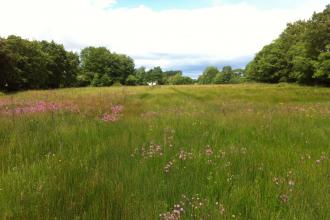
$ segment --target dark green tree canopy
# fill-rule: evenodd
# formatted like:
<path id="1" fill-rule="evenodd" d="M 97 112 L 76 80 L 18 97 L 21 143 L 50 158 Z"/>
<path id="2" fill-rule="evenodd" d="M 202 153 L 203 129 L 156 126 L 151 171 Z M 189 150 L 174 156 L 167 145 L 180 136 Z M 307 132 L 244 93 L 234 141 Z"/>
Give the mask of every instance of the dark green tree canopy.
<path id="1" fill-rule="evenodd" d="M 239 69 L 235 70 L 233 70 L 231 66 L 224 66 L 220 72 L 217 67 L 211 66 L 206 68 L 201 76 L 199 77 L 198 82 L 201 84 L 220 84 L 237 83 L 242 82 L 242 80 L 244 76 L 244 71 Z"/>
<path id="2" fill-rule="evenodd" d="M 13 91 L 29 89 L 45 89 L 78 86 L 95 86 L 128 85 L 146 85 L 150 82 L 156 82 L 161 85 L 164 84 L 186 84 L 194 82 L 191 78 L 182 76 L 182 71 L 176 70 L 164 71 L 159 67 L 155 67 L 147 71 L 143 66 L 135 70 L 134 60 L 130 57 L 122 54 L 112 53 L 105 47 L 86 47 L 78 54 L 65 50 L 64 46 L 53 41 L 32 41 L 15 36 L 10 36 L 6 38 L 0 38 L 0 91 Z"/>
<path id="3" fill-rule="evenodd" d="M 0 83 L 0 89 L 4 91 L 12 91 L 26 89 L 40 89 L 66 87 L 74 85 L 79 66 L 79 57 L 75 54 L 71 52 L 67 52 L 62 45 L 57 44 L 53 42 L 40 41 L 29 41 L 16 36 L 10 36 L 5 39 L 0 39 L 0 72 L 1 76 Z"/>
<path id="4" fill-rule="evenodd" d="M 207 67 L 204 71 L 203 74 L 199 77 L 198 81 L 200 82 L 198 83 L 205 84 L 209 84 L 213 83 L 213 81 L 216 76 L 219 72 L 218 68 L 214 66 L 209 66 L 211 67 Z"/>
<path id="5" fill-rule="evenodd" d="M 252 80 L 263 82 L 275 83 L 282 82 L 296 82 L 306 84 L 311 84 L 330 85 L 329 63 L 330 33 L 330 5 L 328 5 L 324 11 L 320 13 L 316 13 L 307 21 L 298 21 L 288 25 L 279 38 L 269 45 L 265 46 L 256 56 L 252 62 L 248 65 L 246 69 L 248 77 Z"/>
<path id="6" fill-rule="evenodd" d="M 126 80 L 129 75 L 134 74 L 134 63 L 133 59 L 125 55 L 118 54 L 110 52 L 107 48 L 103 47 L 97 47 L 99 48 L 91 47 L 87 47 L 82 50 L 80 55 L 81 59 L 82 74 L 93 75 L 97 74 L 101 77 L 107 74 L 106 78 L 110 78 L 112 82 L 118 82 L 125 85 Z"/>
<path id="7" fill-rule="evenodd" d="M 185 76 L 182 76 L 182 74 L 178 73 L 176 75 L 169 77 L 168 82 L 171 85 L 186 85 L 193 84 L 194 82 L 194 80 L 189 77 Z"/>
<path id="8" fill-rule="evenodd" d="M 158 66 L 159 67 L 154 67 L 154 68 L 149 70 L 146 74 L 146 82 L 148 83 L 153 82 L 157 82 L 159 84 L 163 84 L 163 70 Z"/>

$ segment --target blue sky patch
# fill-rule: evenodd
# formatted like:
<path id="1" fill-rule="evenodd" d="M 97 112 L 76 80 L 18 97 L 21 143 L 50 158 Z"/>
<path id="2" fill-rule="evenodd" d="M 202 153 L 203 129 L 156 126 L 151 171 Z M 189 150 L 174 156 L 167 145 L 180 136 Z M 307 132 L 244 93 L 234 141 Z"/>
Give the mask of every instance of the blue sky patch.
<path id="1" fill-rule="evenodd" d="M 146 6 L 155 10 L 178 9 L 190 9 L 210 7 L 216 5 L 224 5 L 242 3 L 246 3 L 252 5 L 256 7 L 265 9 L 270 8 L 289 8 L 294 7 L 299 5 L 300 0 L 267 0 L 269 1 L 261 0 L 244 0 L 246 1 L 238 0 L 117 0 L 115 7 L 122 7 L 133 8 L 142 5 Z"/>

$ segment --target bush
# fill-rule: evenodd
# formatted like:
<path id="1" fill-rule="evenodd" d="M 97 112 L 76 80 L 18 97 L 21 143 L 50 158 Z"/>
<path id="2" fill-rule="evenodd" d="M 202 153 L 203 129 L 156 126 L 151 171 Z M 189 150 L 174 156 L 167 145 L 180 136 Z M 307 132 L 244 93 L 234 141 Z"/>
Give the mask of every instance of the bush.
<path id="1" fill-rule="evenodd" d="M 123 85 L 119 82 L 121 81 L 116 81 L 113 85 L 113 86 L 118 87 L 122 86 Z"/>
<path id="2" fill-rule="evenodd" d="M 93 76 L 92 76 L 88 74 L 80 74 L 82 75 L 78 75 L 77 78 L 76 86 L 81 87 L 83 87 L 91 85 L 92 79 L 93 81 Z"/>
<path id="3" fill-rule="evenodd" d="M 126 80 L 126 85 L 130 85 L 133 86 L 138 84 L 138 79 L 133 75 L 129 75 Z"/>
<path id="4" fill-rule="evenodd" d="M 98 87 L 111 86 L 112 82 L 111 78 L 106 74 L 102 75 L 98 73 L 97 72 L 94 76 L 94 77 L 91 83 L 92 86 Z"/>
<path id="5" fill-rule="evenodd" d="M 181 74 L 177 74 L 169 78 L 169 81 L 168 79 L 169 84 L 174 85 L 184 85 L 193 84 L 194 80 L 189 77 L 182 76 Z"/>
<path id="6" fill-rule="evenodd" d="M 217 73 L 214 79 L 213 78 L 213 83 L 216 84 L 223 84 L 224 83 L 223 74 L 221 73 Z"/>

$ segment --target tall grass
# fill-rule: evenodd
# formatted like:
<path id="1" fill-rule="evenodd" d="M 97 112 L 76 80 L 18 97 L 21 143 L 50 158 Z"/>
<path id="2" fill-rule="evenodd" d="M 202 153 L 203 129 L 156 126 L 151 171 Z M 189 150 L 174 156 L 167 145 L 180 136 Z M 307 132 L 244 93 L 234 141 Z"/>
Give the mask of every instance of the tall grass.
<path id="1" fill-rule="evenodd" d="M 301 87 L 292 85 L 269 85 L 253 84 L 248 85 L 208 86 L 127 87 L 68 89 L 49 91 L 30 91 L 0 97 L 0 110 L 9 112 L 29 102 L 40 100 L 50 103 L 71 103 L 79 107 L 80 112 L 73 112 L 66 109 L 24 114 L 0 114 L 0 219 L 171 219 L 263 219 L 330 219 L 330 164 L 329 160 L 330 146 L 330 88 Z M 102 114 L 110 112 L 113 105 L 125 106 L 117 121 L 102 121 Z"/>

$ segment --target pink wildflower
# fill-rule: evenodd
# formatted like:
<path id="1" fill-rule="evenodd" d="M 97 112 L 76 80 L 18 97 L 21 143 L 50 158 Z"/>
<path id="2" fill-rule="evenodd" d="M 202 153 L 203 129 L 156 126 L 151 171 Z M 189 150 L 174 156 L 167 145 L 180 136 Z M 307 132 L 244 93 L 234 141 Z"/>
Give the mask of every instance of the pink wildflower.
<path id="1" fill-rule="evenodd" d="M 209 147 L 205 150 L 205 154 L 208 156 L 212 156 L 213 154 L 213 150 Z"/>
<path id="2" fill-rule="evenodd" d="M 103 114 L 101 120 L 105 122 L 114 122 L 119 120 L 121 116 L 121 112 L 122 112 L 124 107 L 120 105 L 116 105 L 111 107 L 111 113 L 107 113 L 109 112 Z"/>

